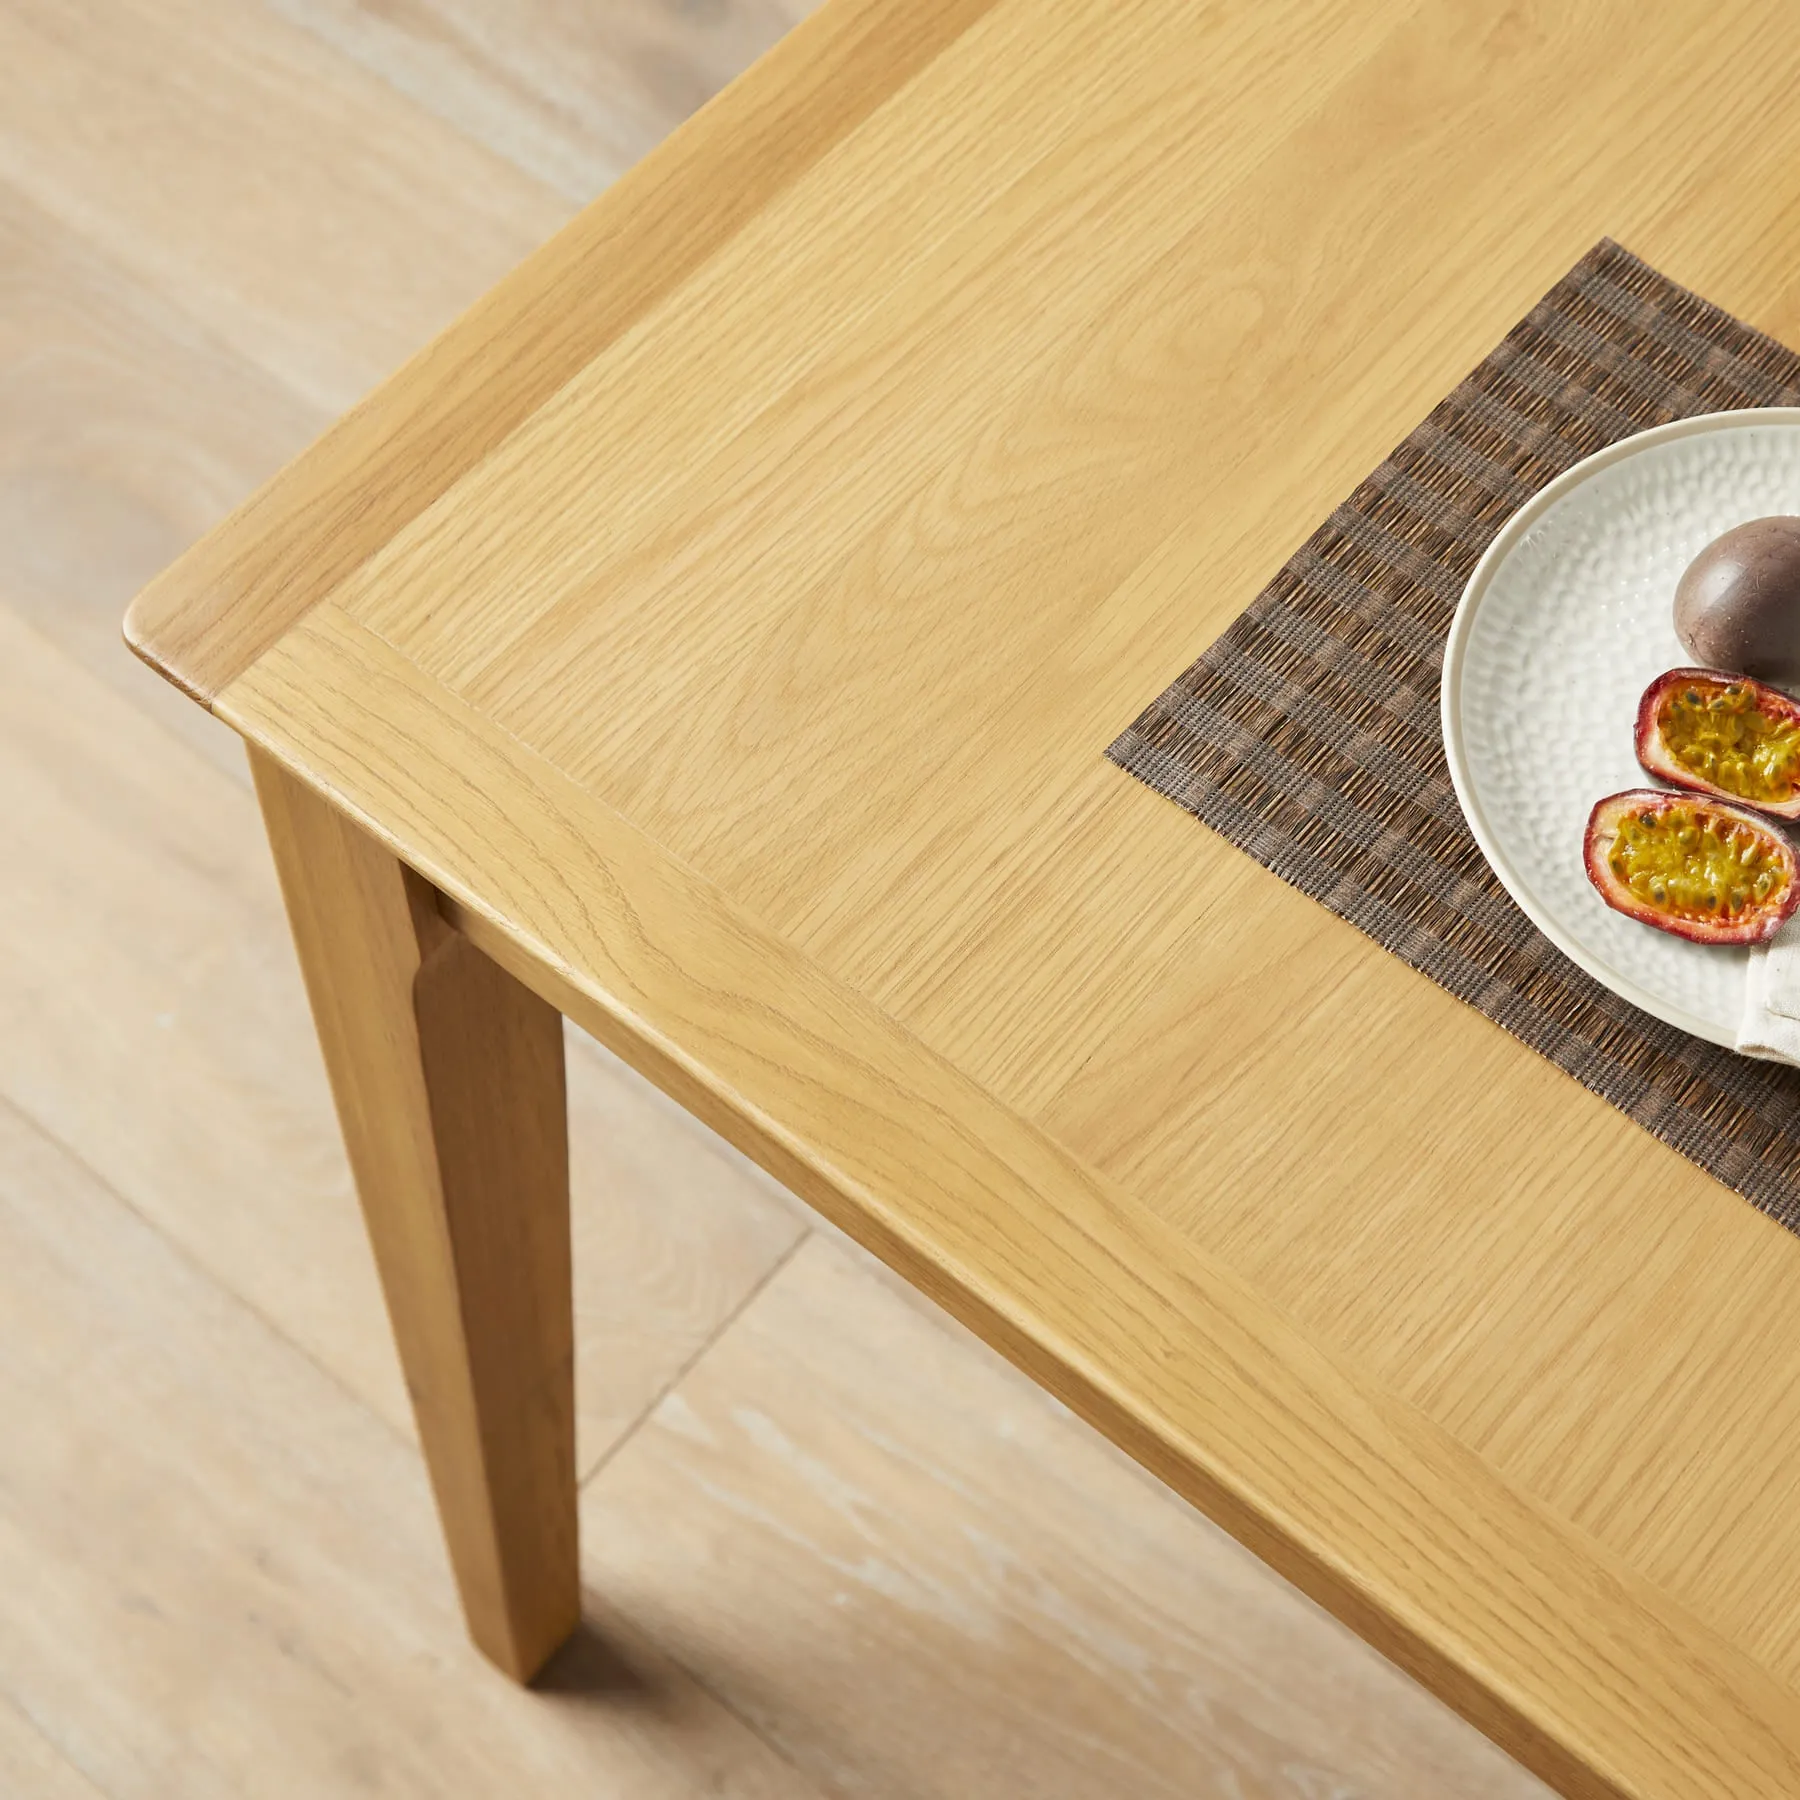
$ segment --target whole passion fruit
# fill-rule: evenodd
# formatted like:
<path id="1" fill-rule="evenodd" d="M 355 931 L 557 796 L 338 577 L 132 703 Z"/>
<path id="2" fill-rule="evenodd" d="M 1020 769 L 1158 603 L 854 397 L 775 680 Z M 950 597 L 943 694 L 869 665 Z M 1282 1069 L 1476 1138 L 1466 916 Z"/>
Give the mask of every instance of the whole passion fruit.
<path id="1" fill-rule="evenodd" d="M 1637 758 L 1647 772 L 1680 786 L 1725 798 L 1781 818 L 1800 819 L 1800 703 L 1759 681 L 1684 667 L 1659 676 L 1644 693 L 1637 714 L 1635 739 Z"/>
<path id="2" fill-rule="evenodd" d="M 1776 516 L 1747 521 L 1709 543 L 1687 568 L 1676 587 L 1674 625 L 1684 647 L 1699 664 L 1783 682 L 1800 682 L 1800 517 Z"/>
<path id="3" fill-rule="evenodd" d="M 1740 807 L 1697 796 L 1641 788 L 1609 796 L 1595 805 L 1586 830 L 1585 861 L 1589 878 L 1609 907 L 1656 928 L 1704 945 L 1749 945 L 1769 940 L 1793 912 L 1800 897 L 1794 850 L 1776 828 Z"/>

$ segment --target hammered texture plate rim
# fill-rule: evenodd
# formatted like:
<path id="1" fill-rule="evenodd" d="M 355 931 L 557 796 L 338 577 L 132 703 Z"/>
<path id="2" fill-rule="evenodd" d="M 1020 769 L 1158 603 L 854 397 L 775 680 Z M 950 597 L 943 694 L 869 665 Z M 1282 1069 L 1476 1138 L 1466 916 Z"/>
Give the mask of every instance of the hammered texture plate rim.
<path id="1" fill-rule="evenodd" d="M 1570 932 L 1555 909 L 1541 901 L 1530 882 L 1509 857 L 1484 813 L 1463 740 L 1462 712 L 1466 650 L 1483 602 L 1500 572 L 1526 535 L 1581 487 L 1606 470 L 1679 439 L 1777 426 L 1800 428 L 1800 407 L 1739 408 L 1669 421 L 1603 447 L 1557 476 L 1513 514 L 1482 554 L 1459 599 L 1445 644 L 1440 700 L 1444 751 L 1455 795 L 1473 837 L 1499 881 L 1526 916 L 1569 959 L 1620 998 L 1668 1024 L 1728 1049 L 1735 1049 L 1735 1037 L 1716 1022 L 1660 995 L 1615 967 Z M 1643 785 L 1658 785 L 1646 773 Z"/>

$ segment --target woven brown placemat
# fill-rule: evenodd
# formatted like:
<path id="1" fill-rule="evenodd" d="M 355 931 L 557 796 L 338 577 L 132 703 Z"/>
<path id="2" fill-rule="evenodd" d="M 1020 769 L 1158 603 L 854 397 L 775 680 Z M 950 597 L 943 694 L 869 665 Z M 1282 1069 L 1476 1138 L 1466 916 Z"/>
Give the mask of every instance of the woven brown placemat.
<path id="1" fill-rule="evenodd" d="M 1489 540 L 1525 500 L 1584 456 L 1632 433 L 1683 416 L 1744 407 L 1800 404 L 1800 356 L 1682 288 L 1609 240 L 1593 249 L 1302 546 L 1241 617 L 1114 742 L 1111 758 L 1530 1046 L 1788 1227 L 1800 1232 L 1800 1069 L 1747 1059 L 1658 1022 L 1612 994 L 1553 947 L 1507 896 L 1472 839 L 1451 787 L 1440 734 L 1439 679 L 1444 640 L 1460 593 Z"/>

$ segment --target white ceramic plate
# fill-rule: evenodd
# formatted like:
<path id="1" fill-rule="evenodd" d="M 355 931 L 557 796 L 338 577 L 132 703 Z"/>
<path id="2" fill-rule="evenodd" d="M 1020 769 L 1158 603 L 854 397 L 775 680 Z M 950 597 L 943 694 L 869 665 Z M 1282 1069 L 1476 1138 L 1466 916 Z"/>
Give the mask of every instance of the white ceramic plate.
<path id="1" fill-rule="evenodd" d="M 1581 856 L 1586 819 L 1595 800 L 1627 787 L 1658 785 L 1638 766 L 1633 749 L 1634 713 L 1643 690 L 1659 672 L 1690 661 L 1673 630 L 1671 604 L 1680 573 L 1705 544 L 1738 522 L 1775 514 L 1800 514 L 1800 407 L 1712 414 L 1660 426 L 1602 450 L 1553 481 L 1508 521 L 1479 563 L 1461 599 L 1447 642 L 1441 690 L 1444 742 L 1456 793 L 1479 846 L 1514 900 L 1559 948 L 1614 992 L 1652 1015 L 1719 1044 L 1733 1045 L 1749 951 L 1701 947 L 1642 926 L 1606 908 L 1587 880 Z"/>

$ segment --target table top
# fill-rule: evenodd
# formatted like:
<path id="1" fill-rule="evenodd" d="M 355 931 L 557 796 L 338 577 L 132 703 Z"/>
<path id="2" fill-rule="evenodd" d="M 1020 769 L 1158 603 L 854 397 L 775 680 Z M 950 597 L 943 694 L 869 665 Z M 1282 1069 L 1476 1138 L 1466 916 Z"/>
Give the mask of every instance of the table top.
<path id="1" fill-rule="evenodd" d="M 1597 238 L 1607 234 L 1757 326 L 1800 340 L 1800 120 L 1791 104 L 1800 46 L 1779 5 L 1525 8 L 1395 0 L 1205 9 L 1181 0 L 833 0 L 140 597 L 127 628 L 141 654 L 380 835 L 442 888 L 475 939 L 892 1262 L 1540 1772 L 1573 1794 L 1748 1796 L 1800 1791 L 1800 1525 L 1787 1468 L 1800 1436 L 1800 1244 L 1596 1098 L 1104 761 L 1104 745 L 1247 601 L 1319 519 Z"/>

